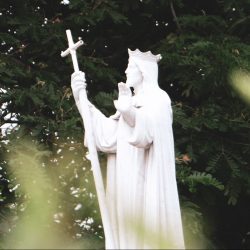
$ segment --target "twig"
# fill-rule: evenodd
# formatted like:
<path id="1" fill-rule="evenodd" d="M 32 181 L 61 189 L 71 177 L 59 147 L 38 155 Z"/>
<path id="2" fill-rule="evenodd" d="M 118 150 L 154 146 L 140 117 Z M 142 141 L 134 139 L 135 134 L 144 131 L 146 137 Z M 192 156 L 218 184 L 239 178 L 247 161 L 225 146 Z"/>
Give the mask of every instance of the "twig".
<path id="1" fill-rule="evenodd" d="M 173 19 L 177 26 L 178 31 L 181 32 L 181 27 L 178 20 L 176 13 L 174 8 L 173 1 L 171 1 L 170 4 L 171 11 L 174 19 Z"/>

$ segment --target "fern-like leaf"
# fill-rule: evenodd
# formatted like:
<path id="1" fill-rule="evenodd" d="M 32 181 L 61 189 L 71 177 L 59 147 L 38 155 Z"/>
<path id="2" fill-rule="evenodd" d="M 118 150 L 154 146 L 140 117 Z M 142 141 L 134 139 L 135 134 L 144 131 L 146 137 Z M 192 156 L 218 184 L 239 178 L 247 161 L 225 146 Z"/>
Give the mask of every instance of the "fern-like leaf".
<path id="1" fill-rule="evenodd" d="M 191 192 L 195 192 L 197 184 L 202 184 L 204 185 L 213 187 L 219 190 L 223 190 L 224 189 L 224 185 L 210 174 L 210 173 L 194 171 L 191 175 L 187 177 L 187 182 L 189 185 L 189 189 Z"/>

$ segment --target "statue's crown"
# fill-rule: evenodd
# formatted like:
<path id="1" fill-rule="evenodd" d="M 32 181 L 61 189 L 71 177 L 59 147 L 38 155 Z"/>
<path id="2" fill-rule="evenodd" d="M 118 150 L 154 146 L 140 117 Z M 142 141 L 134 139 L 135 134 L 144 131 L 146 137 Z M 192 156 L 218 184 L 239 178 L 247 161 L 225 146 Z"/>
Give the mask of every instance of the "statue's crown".
<path id="1" fill-rule="evenodd" d="M 138 49 L 137 49 L 133 51 L 129 49 L 128 48 L 129 57 L 131 57 L 132 59 L 132 57 L 152 62 L 159 62 L 162 58 L 161 54 L 155 55 L 154 55 L 150 52 L 152 51 L 142 52 Z"/>

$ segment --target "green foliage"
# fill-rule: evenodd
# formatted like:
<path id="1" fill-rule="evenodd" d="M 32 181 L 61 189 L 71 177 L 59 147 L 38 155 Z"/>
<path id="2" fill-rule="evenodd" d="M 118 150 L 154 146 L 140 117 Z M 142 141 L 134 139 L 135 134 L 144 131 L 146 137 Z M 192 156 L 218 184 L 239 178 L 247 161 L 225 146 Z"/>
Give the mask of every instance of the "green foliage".
<path id="1" fill-rule="evenodd" d="M 248 101 L 248 80 L 241 80 L 241 75 L 231 73 L 240 68 L 242 72 L 250 72 L 249 16 L 250 0 L 206 1 L 171 1 L 167 0 L 155 1 L 72 0 L 67 4 L 63 4 L 59 1 L 35 1 L 19 0 L 17 1 L 1 1 L 0 6 L 0 103 L 4 105 L 1 110 L 0 125 L 5 123 L 18 124 L 14 131 L 1 135 L 0 152 L 0 183 L 1 221 L 7 229 L 13 226 L 6 222 L 7 214 L 15 215 L 18 209 L 12 204 L 21 203 L 7 164 L 6 157 L 8 150 L 6 144 L 27 134 L 44 145 L 51 155 L 47 157 L 45 172 L 50 174 L 54 182 L 60 176 L 57 196 L 62 198 L 62 209 L 70 218 L 66 223 L 69 234 L 76 238 L 91 235 L 95 238 L 103 235 L 98 210 L 92 209 L 97 199 L 89 199 L 89 194 L 95 192 L 92 186 L 91 172 L 88 167 L 81 171 L 84 158 L 82 148 L 82 122 L 75 106 L 70 87 L 70 75 L 72 71 L 72 64 L 70 58 L 61 58 L 59 53 L 67 47 L 65 30 L 70 28 L 75 40 L 81 36 L 85 43 L 78 51 L 79 66 L 86 74 L 90 100 L 108 116 L 115 111 L 112 101 L 117 95 L 117 83 L 125 80 L 124 72 L 127 62 L 127 48 L 147 50 L 162 54 L 163 58 L 159 65 L 159 84 L 171 96 L 174 113 L 174 131 L 176 151 L 177 176 L 183 207 L 186 201 L 189 219 L 185 220 L 185 228 L 192 229 L 197 237 L 201 236 L 202 226 L 197 222 L 202 219 L 213 222 L 204 233 L 201 240 L 211 239 L 213 243 L 207 245 L 225 248 L 247 248 L 247 234 L 249 227 L 245 219 L 249 212 L 249 191 L 250 181 L 249 106 L 240 99 L 239 92 Z M 95 222 L 88 229 L 78 226 L 85 220 L 92 216 Z M 79 187 L 78 197 L 67 195 L 70 187 Z M 84 198 L 88 199 L 79 213 L 73 209 Z M 190 249 L 197 244 L 190 239 Z M 244 91 L 238 89 L 241 82 L 244 86 Z M 235 214 L 242 215 L 236 221 Z M 194 225 L 192 220 L 196 221 L 199 225 Z M 78 160 L 71 164 L 73 158 Z"/>
<path id="2" fill-rule="evenodd" d="M 193 193 L 196 187 L 194 186 L 199 183 L 201 183 L 201 184 L 217 188 L 217 189 L 222 190 L 224 189 L 224 187 L 217 179 L 212 177 L 212 175 L 204 172 L 199 172 L 195 171 L 194 173 L 188 176 L 187 181 L 189 184 L 191 193 L 192 191 Z"/>
<path id="3" fill-rule="evenodd" d="M 4 248 L 86 248 L 91 241 L 93 246 L 102 245 L 102 241 L 98 238 L 99 229 L 95 225 L 97 221 L 86 221 L 81 218 L 81 212 L 86 212 L 90 218 L 93 217 L 93 213 L 97 208 L 95 196 L 89 187 L 89 166 L 85 163 L 86 170 L 82 176 L 82 162 L 80 162 L 79 155 L 76 142 L 71 141 L 70 146 L 66 143 L 60 141 L 61 149 L 56 152 L 49 152 L 31 138 L 14 140 L 8 146 L 8 163 L 11 175 L 11 182 L 9 186 L 10 190 L 16 190 L 16 201 L 15 206 L 16 210 L 15 221 L 15 226 L 9 227 L 4 239 Z M 84 233 L 88 233 L 90 229 L 88 224 L 92 225 L 93 237 L 88 239 L 86 243 Z M 75 215 L 72 219 L 69 211 L 75 211 Z M 87 202 L 87 198 L 91 200 L 83 208 L 82 203 Z M 78 235 L 82 235 L 81 240 L 74 239 Z M 68 170 L 70 167 L 73 171 L 73 175 Z M 71 153 L 70 155 L 62 151 L 65 150 Z M 81 184 L 84 178 L 85 185 Z M 16 187 L 10 187 L 13 183 Z M 9 220 L 15 220 L 9 216 Z M 82 210 L 90 209 L 87 212 Z M 71 159 L 74 154 L 74 160 Z"/>

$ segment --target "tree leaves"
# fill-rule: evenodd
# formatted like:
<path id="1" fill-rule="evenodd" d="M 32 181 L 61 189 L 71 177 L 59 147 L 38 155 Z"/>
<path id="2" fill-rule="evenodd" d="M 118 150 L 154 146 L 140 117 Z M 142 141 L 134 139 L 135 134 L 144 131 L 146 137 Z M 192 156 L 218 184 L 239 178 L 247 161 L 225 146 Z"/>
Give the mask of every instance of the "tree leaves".
<path id="1" fill-rule="evenodd" d="M 231 70 L 239 68 L 244 72 L 249 71 L 249 59 L 250 53 L 248 25 L 249 21 L 249 1 L 244 0 L 212 1 L 198 1 L 192 2 L 163 0 L 156 2 L 151 0 L 141 1 L 130 1 L 74 0 L 64 5 L 59 1 L 18 1 L 1 1 L 0 6 L 0 87 L 8 92 L 0 94 L 0 103 L 7 103 L 6 111 L 18 115 L 19 133 L 14 133 L 5 138 L 1 138 L 1 159 L 2 175 L 7 179 L 6 164 L 3 158 L 5 141 L 28 134 L 51 148 L 58 146 L 58 137 L 69 141 L 72 135 L 82 141 L 82 122 L 74 103 L 70 87 L 70 78 L 72 67 L 70 58 L 65 59 L 60 57 L 60 52 L 67 47 L 65 30 L 71 28 L 75 42 L 80 36 L 86 44 L 78 51 L 79 66 L 86 74 L 90 100 L 108 116 L 114 112 L 112 100 L 116 98 L 117 83 L 126 78 L 124 72 L 127 62 L 127 48 L 139 48 L 144 51 L 151 50 L 155 53 L 161 53 L 163 57 L 159 65 L 159 81 L 161 88 L 167 91 L 172 101 L 174 114 L 173 129 L 175 137 L 177 174 L 181 197 L 203 206 L 212 211 L 214 206 L 209 201 L 209 197 L 213 197 L 217 209 L 221 215 L 217 222 L 222 229 L 210 238 L 221 238 L 224 249 L 230 246 L 221 236 L 229 230 L 225 226 L 224 220 L 234 229 L 232 236 L 245 229 L 239 220 L 237 226 L 230 224 L 230 205 L 246 215 L 241 206 L 243 200 L 249 199 L 249 164 L 250 160 L 249 129 L 249 109 L 240 99 L 237 92 L 229 85 L 232 79 Z M 180 26 L 177 31 L 176 21 L 170 6 L 171 2 Z M 73 174 L 62 177 L 62 184 L 68 179 L 75 180 Z M 9 194 L 4 192 L 1 198 L 8 200 Z M 190 217 L 197 218 L 199 214 L 190 212 Z M 93 211 L 88 207 L 82 217 Z M 241 78 L 236 73 L 235 77 L 238 83 Z M 3 181 L 0 187 L 7 188 Z M 193 229 L 199 231 L 197 224 Z M 247 97 L 247 92 L 243 91 L 243 95 Z M 236 248 L 242 246 L 239 241 Z"/>

